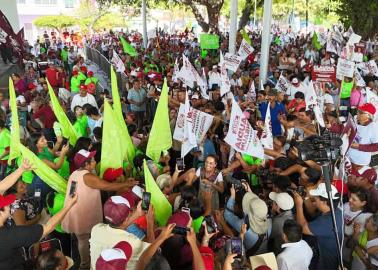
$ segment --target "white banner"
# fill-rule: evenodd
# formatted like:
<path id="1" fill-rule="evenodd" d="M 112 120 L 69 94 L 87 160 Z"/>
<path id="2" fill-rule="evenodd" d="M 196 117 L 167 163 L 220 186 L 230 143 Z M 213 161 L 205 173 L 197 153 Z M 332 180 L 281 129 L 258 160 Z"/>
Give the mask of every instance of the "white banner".
<path id="1" fill-rule="evenodd" d="M 212 123 L 214 117 L 211 115 L 190 107 L 190 111 L 186 119 L 185 109 L 185 105 L 181 103 L 178 114 L 175 128 L 173 136 L 173 139 L 183 142 L 185 138 L 185 121 L 187 120 L 195 124 L 191 126 L 193 127 L 197 143 L 199 143 L 205 133 L 206 134 Z"/>
<path id="2" fill-rule="evenodd" d="M 366 87 L 366 83 L 358 70 L 356 66 L 354 74 L 356 83 L 356 86 L 362 87 Z"/>
<path id="3" fill-rule="evenodd" d="M 220 62 L 221 80 L 220 91 L 222 96 L 229 92 L 231 87 L 230 81 L 228 75 L 226 66 L 224 62 L 223 54 L 221 52 L 220 55 Z"/>
<path id="4" fill-rule="evenodd" d="M 243 39 L 240 46 L 238 51 L 238 55 L 242 58 L 242 60 L 246 59 L 252 52 L 253 54 L 254 48 Z"/>
<path id="5" fill-rule="evenodd" d="M 252 78 L 248 93 L 247 94 L 247 100 L 251 102 L 254 101 L 256 101 L 256 90 L 254 81 Z"/>
<path id="6" fill-rule="evenodd" d="M 268 104 L 264 122 L 264 128 L 260 139 L 262 144 L 264 148 L 273 150 L 273 140 L 272 127 L 271 118 L 270 105 L 270 101 Z"/>
<path id="7" fill-rule="evenodd" d="M 199 86 L 201 90 L 201 93 L 202 97 L 208 100 L 209 100 L 209 95 L 207 94 L 208 86 L 208 82 L 206 76 L 206 74 L 204 68 L 202 68 L 202 74 L 201 79 L 199 83 Z"/>
<path id="8" fill-rule="evenodd" d="M 178 74 L 177 78 L 183 82 L 183 83 L 191 88 L 195 87 L 194 86 L 195 77 L 193 73 L 191 71 L 191 64 L 190 62 L 184 54 L 183 57 L 183 65 Z"/>
<path id="9" fill-rule="evenodd" d="M 246 154 L 259 158 L 264 159 L 264 150 L 260 141 L 257 135 L 257 131 L 253 130 L 247 118 L 243 114 L 240 108 L 235 99 L 232 99 L 232 106 L 231 117 L 228 132 L 225 138 L 225 142 L 227 143 L 237 151 Z"/>
<path id="10" fill-rule="evenodd" d="M 286 94 L 290 94 L 289 92 L 291 85 L 289 81 L 282 75 L 282 71 L 275 87 L 277 90 L 282 92 Z"/>
<path id="11" fill-rule="evenodd" d="M 224 56 L 224 62 L 226 66 L 226 68 L 234 72 L 236 72 L 239 66 L 243 59 L 240 56 L 234 55 L 230 53 L 226 53 Z"/>
<path id="12" fill-rule="evenodd" d="M 348 42 L 346 43 L 349 44 L 354 45 L 355 43 L 359 43 L 361 39 L 361 36 L 358 35 L 354 33 L 352 33 L 349 38 Z"/>
<path id="13" fill-rule="evenodd" d="M 186 98 L 184 108 L 184 112 L 186 116 L 186 120 L 184 124 L 184 137 L 181 148 L 181 157 L 183 158 L 195 147 L 197 147 L 197 144 L 195 132 L 193 125 L 196 123 L 192 121 L 192 112 L 190 106 L 188 93 L 186 90 Z"/>
<path id="14" fill-rule="evenodd" d="M 354 71 L 355 67 L 355 63 L 351 61 L 345 59 L 339 58 L 337 66 L 337 70 L 336 74 L 338 79 L 343 79 L 343 77 L 346 77 L 353 78 Z"/>
<path id="15" fill-rule="evenodd" d="M 176 57 L 175 61 L 173 74 L 172 76 L 173 82 L 177 83 L 178 77 L 180 71 L 179 68 L 178 60 Z"/>
<path id="16" fill-rule="evenodd" d="M 317 94 L 316 95 L 315 89 L 313 83 L 311 83 L 307 86 L 307 90 L 305 95 L 306 109 L 307 111 L 310 107 L 311 108 L 313 109 L 317 122 L 321 125 L 319 126 L 325 127 L 325 124 L 322 112 L 320 109 L 320 103 L 321 101 Z"/>
<path id="17" fill-rule="evenodd" d="M 376 62 L 373 60 L 369 60 L 371 61 L 367 62 L 367 69 L 368 69 L 370 74 L 375 76 L 378 77 L 378 68 Z"/>
<path id="18" fill-rule="evenodd" d="M 116 68 L 116 72 L 121 72 L 121 73 L 125 71 L 125 67 L 124 64 L 121 59 L 118 55 L 114 49 L 113 51 L 113 55 L 111 61 Z"/>

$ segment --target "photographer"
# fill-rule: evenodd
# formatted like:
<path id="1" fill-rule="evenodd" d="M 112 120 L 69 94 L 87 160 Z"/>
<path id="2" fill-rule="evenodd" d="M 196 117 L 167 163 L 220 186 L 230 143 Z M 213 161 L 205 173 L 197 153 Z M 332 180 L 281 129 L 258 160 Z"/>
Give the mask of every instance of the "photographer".
<path id="1" fill-rule="evenodd" d="M 247 223 L 248 230 L 245 235 L 245 239 L 244 244 L 246 251 L 247 258 L 252 255 L 259 254 L 267 252 L 268 239 L 270 236 L 272 228 L 272 222 L 270 218 L 268 218 L 268 208 L 265 202 L 250 190 L 249 186 L 243 183 L 244 190 L 236 191 L 233 184 L 230 190 L 231 195 L 227 202 L 226 208 L 224 214 L 226 222 L 235 230 L 239 233 L 241 232 L 243 223 Z"/>
<path id="2" fill-rule="evenodd" d="M 303 234 L 316 236 L 319 245 L 320 253 L 320 260 L 316 268 L 320 270 L 327 269 L 337 269 L 339 264 L 336 239 L 334 234 L 332 218 L 331 207 L 329 203 L 328 196 L 325 183 L 320 183 L 317 188 L 309 191 L 309 195 L 313 197 L 313 201 L 316 207 L 322 214 L 309 223 L 304 216 L 303 199 L 297 192 L 294 192 L 294 199 L 296 210 L 296 217 L 297 221 L 303 228 Z M 340 240 L 342 236 L 342 215 L 341 210 L 335 207 L 335 216 L 339 237 Z M 336 188 L 331 184 L 332 194 L 332 203 L 336 206 L 339 200 L 339 195 Z"/>

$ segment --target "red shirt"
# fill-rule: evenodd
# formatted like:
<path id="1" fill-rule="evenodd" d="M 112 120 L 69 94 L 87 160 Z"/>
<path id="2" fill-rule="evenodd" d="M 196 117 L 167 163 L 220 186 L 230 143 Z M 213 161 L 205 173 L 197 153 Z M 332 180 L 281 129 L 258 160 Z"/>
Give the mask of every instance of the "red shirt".
<path id="1" fill-rule="evenodd" d="M 53 128 L 53 125 L 56 120 L 57 120 L 53 111 L 49 105 L 44 105 L 38 109 L 33 115 L 33 119 L 40 119 L 43 124 L 44 124 L 45 128 Z"/>
<path id="2" fill-rule="evenodd" d="M 53 87 L 57 87 L 58 85 L 57 76 L 56 78 L 57 70 L 54 68 L 49 68 L 51 67 L 47 68 L 45 72 L 46 72 L 46 77 L 51 85 Z"/>

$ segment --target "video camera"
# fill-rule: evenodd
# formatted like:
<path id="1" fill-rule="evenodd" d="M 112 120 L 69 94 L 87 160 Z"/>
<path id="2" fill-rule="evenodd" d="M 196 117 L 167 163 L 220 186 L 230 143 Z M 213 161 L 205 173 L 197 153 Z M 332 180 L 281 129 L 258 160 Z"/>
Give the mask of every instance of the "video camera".
<path id="1" fill-rule="evenodd" d="M 307 138 L 304 141 L 298 142 L 295 145 L 298 150 L 299 156 L 303 161 L 312 160 L 316 162 L 322 162 L 329 161 L 333 162 L 337 160 L 340 155 L 340 148 L 343 142 L 336 134 L 325 132 L 322 136 L 314 135 Z"/>

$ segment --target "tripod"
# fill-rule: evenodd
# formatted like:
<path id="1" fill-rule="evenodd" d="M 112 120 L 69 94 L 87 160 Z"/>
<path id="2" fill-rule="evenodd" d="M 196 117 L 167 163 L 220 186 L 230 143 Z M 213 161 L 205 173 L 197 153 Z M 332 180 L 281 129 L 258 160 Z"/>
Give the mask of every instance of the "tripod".
<path id="1" fill-rule="evenodd" d="M 341 251 L 341 247 L 336 220 L 335 216 L 335 212 L 332 195 L 331 181 L 332 177 L 332 171 L 331 164 L 328 160 L 327 162 L 323 162 L 321 165 L 322 169 L 322 173 L 325 181 L 326 189 L 328 197 L 328 201 L 331 209 L 331 214 L 333 226 L 333 231 L 335 236 L 337 247 L 337 251 L 340 269 L 343 269 L 343 263 Z"/>

